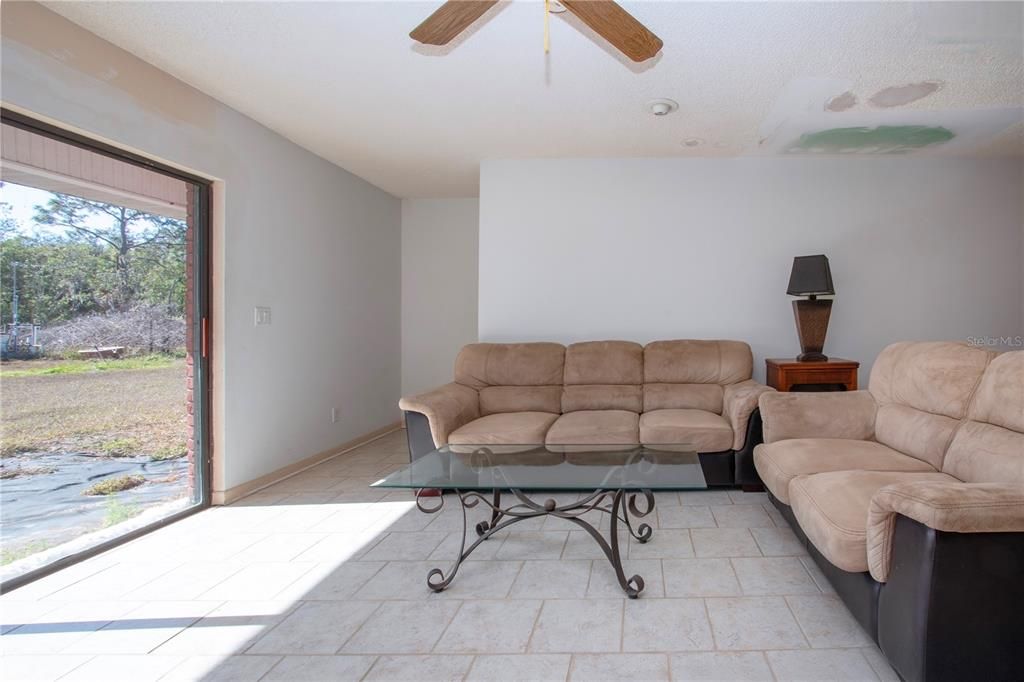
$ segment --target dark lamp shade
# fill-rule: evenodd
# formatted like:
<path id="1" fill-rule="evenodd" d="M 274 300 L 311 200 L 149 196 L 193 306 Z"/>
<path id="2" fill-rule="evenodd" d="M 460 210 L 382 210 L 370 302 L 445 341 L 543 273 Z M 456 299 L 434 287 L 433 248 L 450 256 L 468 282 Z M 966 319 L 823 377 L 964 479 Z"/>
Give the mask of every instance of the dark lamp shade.
<path id="1" fill-rule="evenodd" d="M 787 294 L 795 296 L 812 295 L 831 295 L 835 293 L 828 259 L 825 255 L 795 256 L 793 263 Z"/>

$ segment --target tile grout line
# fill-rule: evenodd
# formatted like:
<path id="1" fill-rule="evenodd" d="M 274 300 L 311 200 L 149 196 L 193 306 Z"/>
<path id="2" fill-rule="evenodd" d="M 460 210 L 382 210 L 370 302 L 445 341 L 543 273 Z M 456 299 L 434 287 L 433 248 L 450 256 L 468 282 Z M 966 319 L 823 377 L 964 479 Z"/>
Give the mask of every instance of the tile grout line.
<path id="1" fill-rule="evenodd" d="M 372 542 L 367 546 L 363 547 L 351 557 L 351 561 L 359 561 L 363 560 L 363 557 L 379 545 L 385 538 L 391 534 L 390 532 L 383 532 Z M 389 561 L 385 560 L 385 564 Z"/>
<path id="2" fill-rule="evenodd" d="M 783 601 L 787 609 L 797 626 L 806 643 L 809 650 L 813 650 L 815 649 L 805 631 L 803 626 L 793 610 L 792 610 L 787 597 L 790 595 L 782 596 Z"/>
<path id="3" fill-rule="evenodd" d="M 811 582 L 815 587 L 818 591 L 817 594 L 825 594 L 821 587 L 815 579 L 804 563 L 798 555 L 797 557 L 791 557 L 796 559 L 800 566 L 803 570 L 805 576 L 809 578 Z"/>
<path id="4" fill-rule="evenodd" d="M 525 653 L 530 653 L 532 642 L 536 632 L 540 619 L 547 602 L 547 600 L 541 600 L 540 608 L 538 608 L 525 648 Z"/>
<path id="5" fill-rule="evenodd" d="M 718 651 L 719 649 L 712 620 L 710 617 L 710 612 L 707 601 L 707 597 L 701 599 L 704 608 L 705 616 L 707 620 L 712 639 L 713 651 Z"/>
<path id="6" fill-rule="evenodd" d="M 469 677 L 470 672 L 475 664 L 478 657 L 476 654 L 471 654 L 471 658 L 470 663 L 467 667 L 461 678 L 462 681 L 465 682 Z"/>
<path id="7" fill-rule="evenodd" d="M 120 561 L 115 561 L 110 564 L 101 568 L 94 572 L 83 576 L 67 584 L 62 586 L 51 592 L 48 592 L 37 597 L 35 601 L 40 601 L 48 599 L 67 589 L 80 583 L 87 579 L 97 576 L 119 565 Z"/>
<path id="8" fill-rule="evenodd" d="M 516 571 L 516 573 L 512 580 L 509 584 L 509 586 L 504 595 L 503 599 L 511 599 L 511 594 L 516 582 L 521 574 L 526 562 L 524 561 L 519 561 L 519 566 Z"/>
<path id="9" fill-rule="evenodd" d="M 761 650 L 760 652 L 762 660 L 764 661 L 774 682 L 778 682 L 778 677 L 773 668 L 765 650 Z"/>
<path id="10" fill-rule="evenodd" d="M 319 564 L 311 563 L 307 569 L 299 574 L 280 589 L 271 595 L 269 601 L 274 601 L 283 593 L 297 583 L 308 574 L 313 572 L 314 568 Z M 302 602 L 302 598 L 298 598 L 294 601 Z M 293 564 L 287 562 L 283 562 L 289 565 Z M 301 563 L 294 565 L 301 565 Z"/>
<path id="11" fill-rule="evenodd" d="M 862 657 L 867 663 L 869 668 L 875 676 L 878 681 L 881 682 L 882 676 L 878 671 L 875 666 L 867 656 L 864 652 L 865 647 L 858 647 L 858 651 L 860 652 Z"/>
<path id="12" fill-rule="evenodd" d="M 209 591 L 214 589 L 223 583 L 241 573 L 247 566 L 243 564 L 238 566 L 237 570 L 230 573 L 221 580 L 203 590 L 190 599 L 190 601 L 202 601 L 202 597 Z M 233 558 L 223 559 L 224 563 L 230 562 Z M 125 596 L 130 596 L 130 594 Z"/>
<path id="13" fill-rule="evenodd" d="M 60 675 L 56 680 L 65 679 L 75 671 L 81 668 L 96 658 L 97 658 L 97 655 L 88 655 L 83 661 L 69 670 Z"/>
<path id="14" fill-rule="evenodd" d="M 427 654 L 434 653 L 437 646 L 440 643 L 447 631 L 458 615 L 466 602 L 466 600 L 459 600 L 457 605 L 451 617 L 442 629 L 441 632 L 435 641 L 431 646 Z"/>
<path id="15" fill-rule="evenodd" d="M 473 653 L 473 657 L 462 678 L 462 680 L 467 680 L 472 672 L 478 660 L 479 656 Z"/>
<path id="16" fill-rule="evenodd" d="M 269 668 L 262 674 L 257 678 L 256 682 L 266 679 L 271 672 L 278 667 L 278 665 L 287 657 L 284 655 L 278 655 L 278 660 Z"/>
<path id="17" fill-rule="evenodd" d="M 361 681 L 367 679 L 370 674 L 379 662 L 382 656 L 377 655 L 374 659 L 370 666 L 368 667 L 366 671 L 360 678 Z"/>
<path id="18" fill-rule="evenodd" d="M 226 605 L 228 601 L 222 601 L 199 617 L 152 648 L 146 654 L 153 654 L 159 648 L 170 642 L 187 631 L 200 621 L 209 616 L 215 611 Z M 130 610 L 124 617 L 130 616 L 132 612 Z M 186 600 L 191 602 L 199 601 L 197 598 L 192 600 Z"/>
<path id="19" fill-rule="evenodd" d="M 391 562 L 383 561 L 373 574 L 372 574 L 358 585 L 346 599 L 354 598 L 357 592 L 363 589 L 372 580 L 378 576 Z M 335 601 L 333 600 L 303 600 L 306 601 Z M 365 563 L 371 563 L 370 561 Z"/>
<path id="20" fill-rule="evenodd" d="M 736 580 L 737 588 L 738 586 L 740 593 L 736 596 L 740 598 L 758 596 L 767 596 L 765 595 L 751 595 L 747 593 L 741 580 L 740 575 L 736 570 L 735 565 L 733 562 L 733 557 L 727 557 L 726 559 L 729 565 L 731 571 Z"/>
<path id="21" fill-rule="evenodd" d="M 748 528 L 747 530 L 749 535 L 751 536 L 762 557 L 766 557 L 768 556 L 765 551 L 761 546 L 759 542 L 755 533 L 753 533 L 753 530 Z"/>
<path id="22" fill-rule="evenodd" d="M 359 625 L 342 643 L 338 645 L 338 648 L 334 650 L 334 655 L 338 656 L 342 655 L 341 651 L 363 628 L 384 606 L 387 602 L 380 601 L 374 608 L 373 611 L 370 611 Z"/>

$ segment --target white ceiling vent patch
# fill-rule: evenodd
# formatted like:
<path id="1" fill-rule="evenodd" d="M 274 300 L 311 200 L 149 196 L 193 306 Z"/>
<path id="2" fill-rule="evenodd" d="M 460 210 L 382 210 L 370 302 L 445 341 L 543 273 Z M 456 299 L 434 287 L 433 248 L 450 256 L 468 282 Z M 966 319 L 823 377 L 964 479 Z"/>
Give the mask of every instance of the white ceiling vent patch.
<path id="1" fill-rule="evenodd" d="M 827 102 L 825 106 L 825 111 L 836 112 L 845 111 L 853 107 L 858 101 L 856 96 L 852 91 L 847 91 L 834 97 Z"/>
<path id="2" fill-rule="evenodd" d="M 924 81 L 922 82 L 884 88 L 875 94 L 868 100 L 873 106 L 884 108 L 902 106 L 922 99 L 938 91 L 944 84 L 940 81 Z"/>

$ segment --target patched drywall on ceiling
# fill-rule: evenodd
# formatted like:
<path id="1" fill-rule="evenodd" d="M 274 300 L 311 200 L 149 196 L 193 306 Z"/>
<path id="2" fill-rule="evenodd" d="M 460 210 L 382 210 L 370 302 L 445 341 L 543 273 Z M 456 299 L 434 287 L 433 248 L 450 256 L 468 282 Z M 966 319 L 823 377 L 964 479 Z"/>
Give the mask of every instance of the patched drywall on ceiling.
<path id="1" fill-rule="evenodd" d="M 1024 103 L 1023 3 L 739 3 L 625 2 L 620 3 L 665 41 L 661 55 L 634 67 L 565 14 L 551 18 L 551 52 L 543 54 L 543 3 L 522 0 L 501 4 L 446 49 L 423 48 L 407 36 L 440 2 L 247 3 L 47 2 L 48 7 L 244 113 L 307 148 L 401 197 L 477 195 L 479 162 L 483 159 L 537 157 L 714 157 L 805 153 L 856 156 L 879 153 L 955 155 L 1021 155 L 1024 147 L 1019 129 Z M 663 96 L 679 102 L 678 112 L 653 118 L 644 103 Z M 800 140 L 836 129 L 830 145 L 807 145 Z M 950 136 L 915 133 L 914 128 L 945 129 Z M 910 137 L 900 143 L 893 128 Z"/>
<path id="2" fill-rule="evenodd" d="M 796 78 L 785 85 L 760 126 L 759 150 L 765 154 L 857 155 L 926 153 L 940 155 L 978 155 L 1023 117 L 1020 107 L 964 109 L 932 109 L 906 106 L 932 96 L 945 85 L 937 80 L 885 88 L 873 94 L 857 94 L 851 81 L 834 78 Z M 1007 146 L 1004 153 L 1016 147 Z"/>

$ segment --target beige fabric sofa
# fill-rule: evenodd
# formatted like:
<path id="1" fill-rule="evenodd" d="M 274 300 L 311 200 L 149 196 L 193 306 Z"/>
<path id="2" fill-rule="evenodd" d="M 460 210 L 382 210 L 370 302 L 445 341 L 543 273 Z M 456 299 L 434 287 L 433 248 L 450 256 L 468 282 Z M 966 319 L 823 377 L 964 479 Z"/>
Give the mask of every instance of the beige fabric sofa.
<path id="1" fill-rule="evenodd" d="M 472 344 L 463 348 L 456 360 L 453 382 L 424 394 L 402 398 L 399 406 L 406 412 L 412 456 L 444 444 L 645 444 L 692 443 L 699 449 L 709 484 L 755 483 L 750 450 L 760 439 L 759 422 L 750 423 L 756 413 L 758 396 L 770 389 L 751 380 L 752 358 L 749 346 L 743 342 L 718 340 L 653 341 L 645 346 L 627 341 L 595 341 L 563 345 L 554 343 Z M 416 439 L 417 415 L 429 426 L 429 439 Z M 747 471 L 748 481 L 737 481 L 737 471 Z"/>
<path id="2" fill-rule="evenodd" d="M 897 343 L 884 349 L 873 366 L 868 391 L 825 394 L 768 393 L 759 397 L 765 442 L 754 449 L 755 466 L 775 503 L 798 532 L 844 599 L 905 679 L 1002 679 L 1010 670 L 997 659 L 997 643 L 1024 642 L 1024 492 L 1024 351 L 998 353 L 957 343 Z M 951 641 L 958 635 L 986 643 L 973 645 Z M 1018 601 L 1013 610 L 1006 607 L 1007 599 Z"/>

